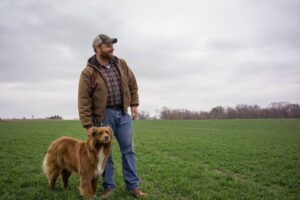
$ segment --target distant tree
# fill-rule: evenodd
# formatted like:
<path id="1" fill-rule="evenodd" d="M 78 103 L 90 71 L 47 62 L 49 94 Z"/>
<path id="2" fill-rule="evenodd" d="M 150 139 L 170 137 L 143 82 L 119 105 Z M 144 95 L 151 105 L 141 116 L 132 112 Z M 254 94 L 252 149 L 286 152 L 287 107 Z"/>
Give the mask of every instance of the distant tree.
<path id="1" fill-rule="evenodd" d="M 160 119 L 170 119 L 170 114 L 171 112 L 169 108 L 165 107 L 164 106 L 161 110 L 160 115 Z"/>
<path id="2" fill-rule="evenodd" d="M 221 106 L 217 106 L 213 108 L 212 108 L 210 112 L 209 113 L 210 118 L 214 119 L 218 119 L 225 118 L 225 109 Z"/>
<path id="3" fill-rule="evenodd" d="M 47 117 L 46 119 L 49 119 L 54 120 L 54 119 L 58 120 L 62 120 L 63 118 L 62 117 L 58 115 L 54 115 L 54 116 Z"/>
<path id="4" fill-rule="evenodd" d="M 287 103 L 288 102 L 274 102 L 276 103 L 271 103 L 270 106 L 271 113 L 272 117 L 279 118 L 283 118 L 288 116 L 288 114 L 286 110 L 284 109 Z"/>
<path id="5" fill-rule="evenodd" d="M 141 120 L 145 120 L 150 119 L 150 115 L 149 112 L 147 112 L 143 110 L 142 109 L 139 113 L 139 119 Z"/>
<path id="6" fill-rule="evenodd" d="M 199 119 L 208 119 L 209 117 L 209 113 L 204 111 L 200 111 L 199 114 Z"/>
<path id="7" fill-rule="evenodd" d="M 227 107 L 225 111 L 226 115 L 226 118 L 233 119 L 233 118 L 237 118 L 237 113 L 235 109 L 230 107 Z"/>
<path id="8" fill-rule="evenodd" d="M 237 115 L 238 118 L 247 118 L 247 116 L 248 110 L 247 105 L 243 104 L 240 104 L 235 107 L 235 108 Z"/>
<path id="9" fill-rule="evenodd" d="M 285 108 L 287 112 L 289 117 L 294 118 L 300 118 L 300 105 L 296 104 L 287 104 Z"/>
<path id="10" fill-rule="evenodd" d="M 292 104 L 288 102 L 275 102 L 270 104 L 270 108 L 271 116 L 277 118 L 295 118 L 300 117 L 300 106 L 297 104 Z"/>
<path id="11" fill-rule="evenodd" d="M 187 109 L 172 109 L 165 107 L 163 107 L 160 113 L 160 119 L 201 119 L 201 114 L 203 114 L 204 113 L 193 111 L 191 111 Z M 208 114 L 206 113 L 205 113 L 206 115 Z"/>
<path id="12" fill-rule="evenodd" d="M 265 108 L 261 108 L 257 105 L 253 105 L 239 104 L 235 108 L 229 107 L 223 108 L 225 107 L 219 106 L 213 107 L 209 112 L 199 111 L 192 111 L 185 109 L 174 109 L 163 107 L 160 112 L 160 119 L 219 119 L 226 118 L 230 119 L 239 118 L 243 119 L 268 118 L 300 118 L 300 104 L 292 104 L 288 102 L 277 102 L 275 103 L 271 103 L 269 107 Z"/>

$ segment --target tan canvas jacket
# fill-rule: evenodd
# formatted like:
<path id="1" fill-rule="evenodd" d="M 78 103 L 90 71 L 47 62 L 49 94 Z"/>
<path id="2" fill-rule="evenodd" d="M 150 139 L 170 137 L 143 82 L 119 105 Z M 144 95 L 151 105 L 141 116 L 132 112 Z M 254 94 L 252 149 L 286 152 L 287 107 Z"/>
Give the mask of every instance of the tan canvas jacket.
<path id="1" fill-rule="evenodd" d="M 80 120 L 83 127 L 88 128 L 93 126 L 93 116 L 100 122 L 102 122 L 105 112 L 108 93 L 106 83 L 103 77 L 97 67 L 89 62 L 81 73 L 79 82 L 78 97 L 78 107 Z M 139 106 L 138 88 L 137 83 L 135 77 L 133 73 L 128 66 L 125 60 L 115 57 L 114 58 L 118 64 L 118 68 L 120 73 L 122 90 L 123 104 L 124 112 L 126 112 L 129 106 Z"/>

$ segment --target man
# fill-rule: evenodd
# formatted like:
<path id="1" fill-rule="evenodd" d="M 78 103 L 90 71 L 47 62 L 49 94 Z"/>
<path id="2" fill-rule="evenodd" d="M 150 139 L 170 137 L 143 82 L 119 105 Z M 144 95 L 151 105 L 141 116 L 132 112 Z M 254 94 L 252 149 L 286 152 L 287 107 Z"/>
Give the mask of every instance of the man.
<path id="1" fill-rule="evenodd" d="M 133 149 L 133 141 L 132 120 L 138 116 L 138 112 L 137 107 L 139 104 L 137 83 L 134 75 L 124 60 L 113 55 L 114 48 L 113 45 L 117 42 L 117 38 L 111 38 L 104 34 L 98 34 L 92 44 L 95 54 L 88 61 L 87 65 L 81 74 L 79 83 L 78 100 L 78 105 L 80 120 L 82 124 L 86 129 L 87 136 L 91 135 L 94 126 L 109 126 L 113 129 L 114 135 L 119 144 L 122 157 L 123 176 L 126 184 L 126 188 L 130 194 L 138 198 L 145 197 L 148 195 L 142 192 L 139 186 L 139 179 L 136 172 L 135 155 Z M 115 183 L 113 178 L 114 174 L 114 169 L 112 157 L 113 156 L 109 156 L 103 176 L 103 183 L 104 191 L 100 197 L 106 198 L 112 195 L 115 187 Z M 132 119 L 127 112 L 130 106 Z"/>

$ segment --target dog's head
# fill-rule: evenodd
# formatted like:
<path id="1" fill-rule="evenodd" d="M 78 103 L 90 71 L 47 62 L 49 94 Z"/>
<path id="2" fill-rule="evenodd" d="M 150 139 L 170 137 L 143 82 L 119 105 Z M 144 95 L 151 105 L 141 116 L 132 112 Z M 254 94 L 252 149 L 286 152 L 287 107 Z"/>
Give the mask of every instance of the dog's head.
<path id="1" fill-rule="evenodd" d="M 103 146 L 103 145 L 107 145 L 111 144 L 113 136 L 113 133 L 111 128 L 109 127 L 95 127 L 93 130 L 92 137 L 90 138 L 92 142 L 93 146 L 97 148 Z"/>

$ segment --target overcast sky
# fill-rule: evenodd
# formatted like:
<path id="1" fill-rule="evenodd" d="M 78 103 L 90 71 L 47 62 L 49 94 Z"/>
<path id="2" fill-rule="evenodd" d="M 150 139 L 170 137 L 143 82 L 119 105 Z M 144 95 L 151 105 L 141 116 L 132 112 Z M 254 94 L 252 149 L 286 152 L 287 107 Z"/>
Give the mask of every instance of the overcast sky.
<path id="1" fill-rule="evenodd" d="M 44 117 L 52 115 L 60 115 L 66 118 L 78 118 L 77 93 L 79 76 L 86 64 L 88 58 L 94 54 L 90 43 L 99 32 L 118 38 L 118 43 L 114 45 L 115 55 L 125 59 L 135 74 L 139 85 L 140 97 L 140 110 L 145 110 L 154 114 L 164 106 L 172 108 L 183 108 L 206 111 L 215 106 L 235 106 L 239 104 L 256 104 L 262 107 L 268 106 L 270 102 L 287 101 L 300 104 L 300 0 L 187 0 L 183 1 L 165 0 L 153 0 L 149 1 L 133 0 L 106 1 L 98 0 L 79 1 L 73 0 L 0 0 L 0 114 L 0 118 L 27 117 Z"/>

